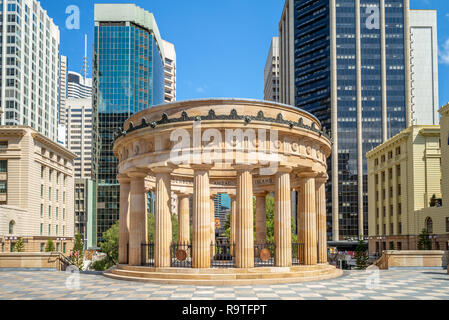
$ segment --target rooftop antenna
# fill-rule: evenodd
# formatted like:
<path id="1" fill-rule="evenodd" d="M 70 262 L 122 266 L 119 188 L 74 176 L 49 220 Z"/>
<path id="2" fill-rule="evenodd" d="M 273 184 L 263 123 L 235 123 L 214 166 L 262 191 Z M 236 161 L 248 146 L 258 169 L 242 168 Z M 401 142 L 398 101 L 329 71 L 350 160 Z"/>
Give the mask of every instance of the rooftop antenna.
<path id="1" fill-rule="evenodd" d="M 87 34 L 85 34 L 85 53 L 83 59 L 83 64 L 82 71 L 84 79 L 84 84 L 87 78 L 88 68 L 87 48 Z"/>

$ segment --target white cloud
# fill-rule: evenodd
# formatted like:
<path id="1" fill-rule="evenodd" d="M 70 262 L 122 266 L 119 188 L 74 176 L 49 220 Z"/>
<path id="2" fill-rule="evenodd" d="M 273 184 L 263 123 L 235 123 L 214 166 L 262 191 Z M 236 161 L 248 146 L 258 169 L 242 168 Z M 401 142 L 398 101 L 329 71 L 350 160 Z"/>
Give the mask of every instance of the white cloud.
<path id="1" fill-rule="evenodd" d="M 440 50 L 439 49 L 440 63 L 447 64 L 449 65 L 449 39 L 447 39 Z"/>

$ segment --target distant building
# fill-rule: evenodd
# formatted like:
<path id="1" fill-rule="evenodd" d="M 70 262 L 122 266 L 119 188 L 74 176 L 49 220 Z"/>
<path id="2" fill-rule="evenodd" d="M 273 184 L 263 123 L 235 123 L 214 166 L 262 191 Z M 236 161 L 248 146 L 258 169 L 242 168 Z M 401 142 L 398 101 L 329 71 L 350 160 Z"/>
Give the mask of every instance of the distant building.
<path id="1" fill-rule="evenodd" d="M 52 239 L 55 244 L 56 250 L 68 254 L 73 247 L 74 229 L 74 173 L 73 162 L 76 156 L 72 152 L 46 137 L 32 128 L 24 126 L 0 126 L 0 246 L 2 252 L 13 251 L 15 242 L 21 238 L 25 243 L 25 252 L 43 252 L 48 239 Z"/>
<path id="2" fill-rule="evenodd" d="M 368 235 L 368 175 L 365 154 L 374 147 L 394 136 L 411 125 L 410 15 L 409 0 L 372 1 L 368 0 L 318 0 L 312 1 L 286 0 L 279 25 L 280 77 L 280 102 L 298 107 L 315 115 L 330 132 L 332 140 L 332 157 L 328 162 L 329 181 L 326 186 L 327 210 L 328 221 L 332 221 L 327 230 L 334 241 L 357 239 Z"/>
<path id="3" fill-rule="evenodd" d="M 2 18 L 0 49 L 1 54 L 0 109 L 0 125 L 21 125 L 30 126 L 53 141 L 57 141 L 59 101 L 59 85 L 60 59 L 59 55 L 60 33 L 59 29 L 38 1 L 32 0 L 22 0 L 20 1 L 2 1 L 0 7 L 0 14 Z"/>
<path id="4" fill-rule="evenodd" d="M 68 72 L 67 97 L 67 98 L 78 99 L 84 99 L 92 97 L 92 78 L 84 78 L 81 74 L 71 71 Z"/>
<path id="5" fill-rule="evenodd" d="M 370 253 L 380 253 L 384 250 L 417 250 L 418 235 L 425 229 L 433 236 L 434 249 L 448 250 L 447 243 L 449 239 L 449 212 L 446 206 L 449 202 L 449 104 L 439 110 L 443 118 L 440 126 L 412 126 L 367 153 L 368 165 L 368 191 L 369 249 Z M 442 209 L 441 205 L 447 209 Z"/>
<path id="6" fill-rule="evenodd" d="M 120 187 L 116 179 L 118 161 L 115 157 L 112 150 L 115 135 L 123 129 L 123 122 L 133 114 L 156 105 L 164 104 L 164 68 L 165 58 L 162 40 L 153 14 L 133 4 L 95 4 L 94 11 L 95 28 L 94 32 L 93 71 L 93 168 L 93 177 L 97 184 L 97 237 L 101 242 L 103 232 L 107 230 L 118 220 L 119 212 Z M 136 60 L 139 56 L 139 63 L 129 63 Z"/>
<path id="7" fill-rule="evenodd" d="M 265 67 L 264 72 L 264 100 L 270 101 L 279 102 L 279 84 L 280 80 L 279 77 L 280 72 L 279 43 L 279 37 L 273 37 L 271 43 L 267 58 Z"/>
<path id="8" fill-rule="evenodd" d="M 176 101 L 176 53 L 174 45 L 168 41 L 162 40 L 163 45 L 164 49 L 165 58 L 164 67 L 164 102 L 168 103 Z"/>
<path id="9" fill-rule="evenodd" d="M 67 56 L 65 56 L 61 55 L 60 60 L 60 65 L 59 88 L 59 114 L 58 121 L 59 125 L 65 126 L 66 124 L 66 110 L 67 88 L 67 69 L 68 63 Z M 61 142 L 65 143 L 64 140 Z M 59 134 L 58 132 L 58 136 L 59 138 Z"/>
<path id="10" fill-rule="evenodd" d="M 96 206 L 95 202 L 96 198 L 95 190 L 95 183 L 89 179 L 75 179 L 75 229 L 75 233 L 80 233 L 81 235 L 86 249 L 97 247 L 96 224 Z"/>
<path id="11" fill-rule="evenodd" d="M 92 171 L 92 141 L 93 137 L 92 124 L 92 103 L 91 99 L 69 99 L 67 101 L 67 147 L 78 156 L 75 161 L 75 177 L 83 179 L 91 179 Z"/>
<path id="12" fill-rule="evenodd" d="M 438 78 L 438 49 L 437 26 L 437 12 L 434 10 L 410 10 L 411 58 L 412 82 L 412 110 L 413 124 L 422 125 L 439 125 L 439 115 L 438 111 L 439 107 Z"/>

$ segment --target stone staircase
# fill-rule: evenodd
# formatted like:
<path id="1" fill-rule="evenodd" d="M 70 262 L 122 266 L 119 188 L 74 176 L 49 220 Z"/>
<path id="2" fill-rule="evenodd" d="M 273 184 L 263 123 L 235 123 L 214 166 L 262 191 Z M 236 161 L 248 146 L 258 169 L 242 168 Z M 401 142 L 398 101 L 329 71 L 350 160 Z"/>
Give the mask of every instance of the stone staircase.
<path id="1" fill-rule="evenodd" d="M 147 282 L 162 284 L 193 285 L 217 286 L 224 285 L 243 285 L 276 284 L 315 281 L 329 279 L 341 276 L 344 272 L 328 264 L 321 264 L 314 266 L 298 266 L 286 268 L 268 267 L 245 269 L 230 268 L 226 269 L 213 268 L 207 269 L 177 268 L 165 268 L 135 267 L 124 265 L 120 265 L 110 268 L 102 274 L 109 278 L 120 280 Z"/>

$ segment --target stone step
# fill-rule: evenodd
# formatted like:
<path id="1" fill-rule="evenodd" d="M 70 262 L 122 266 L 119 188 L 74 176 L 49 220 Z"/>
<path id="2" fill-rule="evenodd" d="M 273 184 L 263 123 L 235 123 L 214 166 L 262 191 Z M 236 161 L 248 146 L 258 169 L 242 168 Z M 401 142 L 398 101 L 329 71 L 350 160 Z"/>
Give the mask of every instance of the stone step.
<path id="1" fill-rule="evenodd" d="M 342 270 L 335 269 L 325 274 L 316 275 L 309 277 L 301 276 L 303 277 L 283 278 L 270 278 L 248 279 L 221 280 L 213 279 L 178 279 L 146 278 L 131 276 L 126 276 L 115 274 L 111 271 L 106 271 L 103 275 L 109 278 L 120 280 L 143 282 L 147 282 L 159 284 L 193 285 L 210 286 L 249 285 L 258 285 L 277 284 L 294 283 L 316 281 L 324 280 L 338 277 L 343 274 Z"/>

